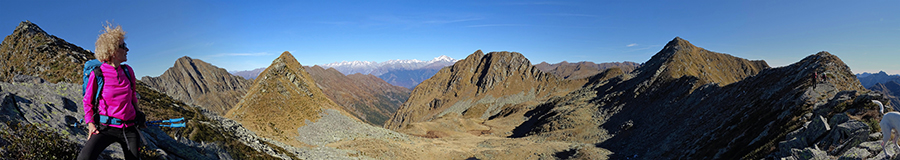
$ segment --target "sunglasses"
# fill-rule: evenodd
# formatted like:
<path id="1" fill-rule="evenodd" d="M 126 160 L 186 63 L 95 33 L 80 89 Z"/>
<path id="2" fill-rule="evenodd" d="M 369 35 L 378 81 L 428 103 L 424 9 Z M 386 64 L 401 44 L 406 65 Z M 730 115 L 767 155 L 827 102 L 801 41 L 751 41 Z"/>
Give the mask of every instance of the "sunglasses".
<path id="1" fill-rule="evenodd" d="M 126 48 L 126 43 L 123 42 L 123 43 L 118 46 L 118 48 L 122 48 L 122 49 Z"/>

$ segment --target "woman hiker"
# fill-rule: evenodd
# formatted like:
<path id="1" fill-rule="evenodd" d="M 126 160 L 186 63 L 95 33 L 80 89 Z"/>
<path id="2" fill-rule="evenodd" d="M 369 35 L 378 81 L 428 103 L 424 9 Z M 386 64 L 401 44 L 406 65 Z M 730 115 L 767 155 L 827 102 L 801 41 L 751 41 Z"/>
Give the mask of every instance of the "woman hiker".
<path id="1" fill-rule="evenodd" d="M 137 126 L 143 126 L 136 122 L 140 110 L 136 93 L 134 89 L 135 81 L 133 70 L 128 65 L 120 64 L 126 62 L 128 49 L 124 41 L 126 32 L 118 25 L 113 28 L 108 22 L 95 44 L 95 56 L 102 64 L 98 67 L 102 76 L 103 86 L 87 85 L 83 100 L 85 115 L 85 121 L 88 125 L 88 139 L 78 156 L 78 160 L 91 159 L 97 159 L 100 153 L 113 143 L 119 143 L 122 147 L 125 159 L 139 159 L 141 139 Z M 88 84 L 96 84 L 95 72 L 91 72 Z M 94 103 L 93 97 L 99 87 L 101 92 L 98 97 L 98 102 Z M 94 118 L 94 108 L 100 115 L 98 120 Z"/>

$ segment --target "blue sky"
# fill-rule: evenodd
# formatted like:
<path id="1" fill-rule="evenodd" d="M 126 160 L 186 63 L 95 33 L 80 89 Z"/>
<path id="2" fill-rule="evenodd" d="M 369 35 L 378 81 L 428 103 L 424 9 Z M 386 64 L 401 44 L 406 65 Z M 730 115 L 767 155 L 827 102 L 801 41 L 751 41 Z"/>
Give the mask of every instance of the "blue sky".
<path id="1" fill-rule="evenodd" d="M 102 0 L 98 1 L 21 1 L 4 2 L 0 6 L 0 35 L 9 35 L 21 21 L 30 20 L 48 32 L 86 49 L 94 50 L 94 43 L 105 20 L 121 25 L 128 32 L 129 62 L 139 76 L 157 76 L 173 65 L 175 60 L 183 56 L 200 59 L 231 71 L 267 67 L 282 51 L 291 51 L 301 64 L 310 65 L 359 60 L 380 62 L 392 59 L 411 59 L 428 60 L 441 55 L 461 59 L 477 50 L 489 51 L 513 51 L 522 53 L 533 63 L 570 61 L 616 62 L 623 61 L 644 62 L 677 35 L 700 47 L 749 59 L 763 59 L 773 66 L 784 66 L 820 51 L 828 51 L 840 57 L 855 73 L 885 71 L 891 74 L 900 74 L 900 1 L 630 1 L 300 1 L 170 1 L 166 0 L 139 2 Z"/>

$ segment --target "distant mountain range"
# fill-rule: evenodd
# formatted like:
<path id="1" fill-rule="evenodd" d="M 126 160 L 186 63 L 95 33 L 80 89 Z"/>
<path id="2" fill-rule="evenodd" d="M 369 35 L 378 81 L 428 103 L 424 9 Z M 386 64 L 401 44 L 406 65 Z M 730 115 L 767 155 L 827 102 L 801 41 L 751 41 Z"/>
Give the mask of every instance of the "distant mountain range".
<path id="1" fill-rule="evenodd" d="M 418 84 L 430 77 L 439 70 L 444 67 L 449 66 L 459 60 L 443 55 L 428 61 L 423 61 L 414 59 L 408 60 L 391 60 L 382 62 L 368 61 L 345 61 L 319 65 L 324 68 L 333 68 L 346 75 L 356 74 L 357 73 L 365 75 L 370 74 L 376 76 L 393 85 L 400 86 L 412 89 Z M 255 79 L 264 68 L 244 71 L 234 71 L 230 73 L 250 79 Z"/>
<path id="2" fill-rule="evenodd" d="M 229 71 L 231 74 L 243 77 L 246 79 L 252 80 L 254 79 L 267 68 L 263 67 L 263 68 L 259 68 L 251 70 L 237 71 Z"/>
<path id="3" fill-rule="evenodd" d="M 390 71 L 399 70 L 414 70 L 424 68 L 437 68 L 439 69 L 454 64 L 457 60 L 445 55 L 440 56 L 428 61 L 423 61 L 414 59 L 408 60 L 391 60 L 382 62 L 368 61 L 348 61 L 338 62 L 321 65 L 324 68 L 334 68 L 342 73 L 349 75 L 357 73 L 366 74 L 371 74 L 377 76 L 384 74 Z"/>
<path id="4" fill-rule="evenodd" d="M 863 86 L 870 90 L 877 91 L 884 93 L 887 98 L 890 99 L 890 102 L 885 102 L 895 106 L 900 104 L 900 75 L 889 75 L 883 71 L 876 73 L 867 73 L 855 74 Z"/>
<path id="5" fill-rule="evenodd" d="M 856 74 L 857 77 L 862 85 L 867 88 L 874 86 L 877 83 L 886 83 L 890 81 L 895 81 L 899 83 L 900 83 L 900 75 L 888 75 L 886 72 L 882 71 L 881 72 L 875 73 L 869 73 L 865 72 L 860 74 Z"/>
<path id="6" fill-rule="evenodd" d="M 620 68 L 624 72 L 630 72 L 640 66 L 640 63 L 630 62 L 612 62 L 596 64 L 592 62 L 585 61 L 574 63 L 569 63 L 566 61 L 554 64 L 550 64 L 546 62 L 542 62 L 534 66 L 545 72 L 550 73 L 565 79 L 578 79 L 592 76 L 601 73 L 601 72 L 610 68 Z"/>

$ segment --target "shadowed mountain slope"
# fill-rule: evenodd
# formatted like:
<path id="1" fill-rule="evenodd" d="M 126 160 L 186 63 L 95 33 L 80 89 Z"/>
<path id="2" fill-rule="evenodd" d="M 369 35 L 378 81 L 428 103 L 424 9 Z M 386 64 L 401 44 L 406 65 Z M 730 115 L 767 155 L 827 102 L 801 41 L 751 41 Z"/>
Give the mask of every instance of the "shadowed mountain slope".
<path id="1" fill-rule="evenodd" d="M 83 65 L 87 60 L 94 59 L 93 53 L 55 36 L 49 34 L 33 23 L 29 21 L 24 21 L 19 24 L 13 32 L 4 39 L 0 45 L 0 64 L 0 81 L 7 82 L 11 82 L 14 76 L 19 75 L 34 75 L 54 83 L 58 82 L 77 83 L 81 83 L 81 71 Z"/>
<path id="2" fill-rule="evenodd" d="M 372 75 L 352 74 L 346 76 L 340 72 L 332 68 L 325 69 L 317 65 L 312 67 L 304 66 L 306 70 L 315 81 L 318 87 L 333 101 L 365 122 L 378 126 L 382 126 L 397 110 L 401 104 L 407 100 L 411 91 L 406 88 L 389 84 L 383 80 Z"/>
<path id="3" fill-rule="evenodd" d="M 900 104 L 900 84 L 896 81 L 887 81 L 889 82 L 881 83 L 877 83 L 867 89 L 874 91 L 878 91 L 884 93 L 887 98 L 891 101 L 889 102 L 885 102 L 893 105 L 891 106 L 897 106 L 895 105 Z"/>
<path id="4" fill-rule="evenodd" d="M 250 86 L 252 82 L 241 77 L 229 74 L 226 70 L 200 60 L 185 56 L 176 60 L 175 64 L 161 75 L 157 77 L 144 76 L 141 80 L 150 86 L 179 100 L 192 104 L 203 107 L 220 115 L 223 115 L 240 100 Z"/>
<path id="5" fill-rule="evenodd" d="M 767 157 L 782 158 L 774 153 L 787 133 L 802 127 L 810 119 L 800 117 L 822 116 L 827 118 L 851 108 L 866 106 L 874 96 L 867 95 L 850 70 L 839 58 L 826 52 L 821 52 L 805 58 L 799 62 L 784 67 L 770 68 L 762 61 L 751 61 L 699 48 L 680 38 L 675 38 L 651 59 L 632 73 L 604 80 L 591 80 L 586 87 L 559 98 L 553 99 L 529 112 L 529 120 L 516 128 L 513 137 L 526 137 L 589 143 L 594 143 L 615 153 L 611 158 L 640 157 L 650 159 L 756 159 Z M 817 72 L 829 75 L 829 82 L 814 81 L 812 74 Z M 864 114 L 854 111 L 847 111 L 851 115 Z M 873 117 L 850 120 L 872 120 Z M 844 152 L 835 150 L 838 155 Z"/>

